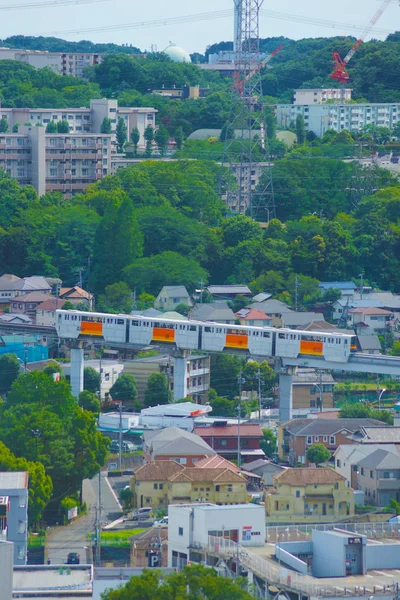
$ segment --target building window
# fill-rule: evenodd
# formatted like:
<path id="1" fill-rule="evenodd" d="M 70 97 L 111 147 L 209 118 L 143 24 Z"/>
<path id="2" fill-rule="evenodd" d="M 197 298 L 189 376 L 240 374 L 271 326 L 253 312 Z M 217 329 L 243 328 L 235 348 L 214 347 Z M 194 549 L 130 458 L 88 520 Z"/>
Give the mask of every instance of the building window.
<path id="1" fill-rule="evenodd" d="M 319 442 L 319 436 L 314 436 L 314 442 Z"/>
<path id="2" fill-rule="evenodd" d="M 365 471 L 363 467 L 361 467 L 361 475 L 365 475 Z"/>
<path id="3" fill-rule="evenodd" d="M 221 446 L 227 446 L 227 440 L 217 440 L 218 445 Z"/>
<path id="4" fill-rule="evenodd" d="M 156 483 L 154 483 L 154 489 L 157 490 L 158 488 L 158 484 Z"/>
<path id="5" fill-rule="evenodd" d="M 307 444 L 310 445 L 312 444 L 312 436 L 307 436 Z"/>
<path id="6" fill-rule="evenodd" d="M 216 485 L 216 487 L 215 488 L 218 493 L 220 490 L 220 485 Z"/>
<path id="7" fill-rule="evenodd" d="M 373 479 L 374 477 L 374 473 L 371 469 L 370 474 L 370 478 Z"/>
<path id="8" fill-rule="evenodd" d="M 159 485 L 159 489 L 162 490 L 163 489 L 163 485 L 161 482 Z"/>
<path id="9" fill-rule="evenodd" d="M 178 531 L 179 536 L 183 536 L 183 529 L 184 528 L 180 527 L 179 526 Z"/>
<path id="10" fill-rule="evenodd" d="M 296 498 L 300 498 L 300 491 L 298 490 L 296 490 Z"/>
<path id="11" fill-rule="evenodd" d="M 337 483 L 334 484 L 334 489 L 337 489 L 335 490 L 339 489 L 339 484 Z"/>
<path id="12" fill-rule="evenodd" d="M 339 459 L 337 459 L 336 464 L 336 466 L 340 468 L 341 466 L 341 460 Z"/>
<path id="13" fill-rule="evenodd" d="M 332 436 L 330 438 L 330 444 L 333 445 L 335 444 L 335 438 L 336 437 Z"/>
<path id="14" fill-rule="evenodd" d="M 232 485 L 228 485 L 227 487 L 227 491 L 230 492 L 234 491 L 233 490 L 233 489 Z"/>

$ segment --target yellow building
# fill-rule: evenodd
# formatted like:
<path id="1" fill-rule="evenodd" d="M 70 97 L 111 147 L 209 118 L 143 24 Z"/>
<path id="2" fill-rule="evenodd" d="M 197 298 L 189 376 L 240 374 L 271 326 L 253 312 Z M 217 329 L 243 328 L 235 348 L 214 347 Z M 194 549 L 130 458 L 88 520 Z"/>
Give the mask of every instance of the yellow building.
<path id="1" fill-rule="evenodd" d="M 292 468 L 273 475 L 274 485 L 274 490 L 266 495 L 266 501 L 267 523 L 319 523 L 336 522 L 354 516 L 354 492 L 352 488 L 346 487 L 346 478 L 333 470 L 328 468 Z"/>
<path id="2" fill-rule="evenodd" d="M 133 496 L 133 506 L 137 507 L 150 506 L 155 510 L 166 509 L 169 504 L 188 502 L 208 502 L 216 504 L 239 504 L 247 502 L 246 479 L 228 468 L 211 468 L 185 467 L 173 461 L 154 461 L 139 468 L 131 479 L 131 488 Z"/>

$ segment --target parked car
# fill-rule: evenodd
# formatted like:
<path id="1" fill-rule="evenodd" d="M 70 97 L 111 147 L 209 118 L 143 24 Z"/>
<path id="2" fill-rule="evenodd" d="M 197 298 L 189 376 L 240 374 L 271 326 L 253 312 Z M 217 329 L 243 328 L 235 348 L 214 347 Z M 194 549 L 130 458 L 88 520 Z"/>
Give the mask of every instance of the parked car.
<path id="1" fill-rule="evenodd" d="M 68 554 L 67 560 L 67 564 L 80 564 L 80 556 L 79 554 L 75 552 L 72 552 Z"/>
<path id="2" fill-rule="evenodd" d="M 135 445 L 131 442 L 127 441 L 122 441 L 122 452 L 125 453 L 133 453 L 136 449 Z M 120 449 L 120 445 L 119 442 L 115 440 L 111 442 L 110 447 L 110 451 L 114 453 L 118 453 Z"/>
<path id="3" fill-rule="evenodd" d="M 168 516 L 166 516 L 159 520 L 158 520 L 153 523 L 153 527 L 166 528 L 168 527 Z"/>
<path id="4" fill-rule="evenodd" d="M 143 507 L 138 509 L 133 513 L 132 518 L 133 521 L 141 521 L 150 519 L 153 511 L 152 507 Z"/>

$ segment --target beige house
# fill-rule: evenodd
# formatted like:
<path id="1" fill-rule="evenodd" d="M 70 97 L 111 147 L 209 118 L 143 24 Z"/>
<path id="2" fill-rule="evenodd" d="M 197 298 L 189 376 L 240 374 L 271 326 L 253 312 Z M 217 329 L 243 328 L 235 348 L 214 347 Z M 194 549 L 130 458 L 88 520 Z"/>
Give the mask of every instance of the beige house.
<path id="1" fill-rule="evenodd" d="M 83 305 L 89 310 L 92 310 L 93 306 L 93 295 L 85 290 L 79 286 L 68 287 L 60 289 L 59 298 L 63 299 L 63 303 L 69 301 L 76 306 Z"/>
<path id="2" fill-rule="evenodd" d="M 265 327 L 271 326 L 272 321 L 272 317 L 268 316 L 263 310 L 261 310 L 250 308 L 243 308 L 235 313 L 236 318 L 240 321 L 240 325 L 248 326 Z"/>
<path id="3" fill-rule="evenodd" d="M 267 523 L 319 523 L 336 522 L 354 516 L 354 490 L 346 486 L 346 478 L 333 470 L 328 468 L 295 468 L 286 470 L 273 476 L 274 484 L 274 490 L 266 495 L 266 501 Z"/>
<path id="4" fill-rule="evenodd" d="M 61 309 L 65 301 L 61 299 L 50 297 L 36 307 L 36 324 L 41 325 L 54 327 L 56 320 L 56 310 Z"/>
<path id="5" fill-rule="evenodd" d="M 190 297 L 185 287 L 183 286 L 164 286 L 161 290 L 156 299 L 154 303 L 155 308 L 160 310 L 167 311 L 173 310 L 180 304 L 184 304 L 188 306 L 192 306 L 192 302 Z"/>
<path id="6" fill-rule="evenodd" d="M 185 467 L 173 461 L 154 461 L 139 468 L 135 473 L 131 481 L 131 488 L 133 496 L 133 502 L 135 507 L 151 506 L 154 510 L 166 509 L 169 504 L 208 502 L 216 504 L 238 504 L 245 503 L 247 499 L 246 486 L 248 481 L 230 468 L 213 468 Z"/>

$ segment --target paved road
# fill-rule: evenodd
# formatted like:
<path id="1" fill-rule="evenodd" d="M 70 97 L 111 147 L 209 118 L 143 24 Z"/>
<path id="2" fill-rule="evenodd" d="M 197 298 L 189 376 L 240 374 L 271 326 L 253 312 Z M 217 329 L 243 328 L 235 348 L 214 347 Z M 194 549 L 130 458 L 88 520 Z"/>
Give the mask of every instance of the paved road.
<path id="1" fill-rule="evenodd" d="M 88 507 L 88 514 L 73 521 L 70 525 L 63 527 L 53 527 L 49 532 L 47 538 L 47 558 L 51 560 L 51 564 L 60 564 L 65 563 L 69 552 L 78 552 L 81 557 L 81 563 L 86 562 L 86 548 L 89 544 L 88 537 L 94 530 L 96 519 L 96 508 L 98 505 L 98 476 L 93 479 L 83 481 L 83 498 Z M 103 524 L 109 523 L 121 515 L 120 505 L 105 475 L 101 476 L 101 497 L 102 511 L 101 520 Z"/>

